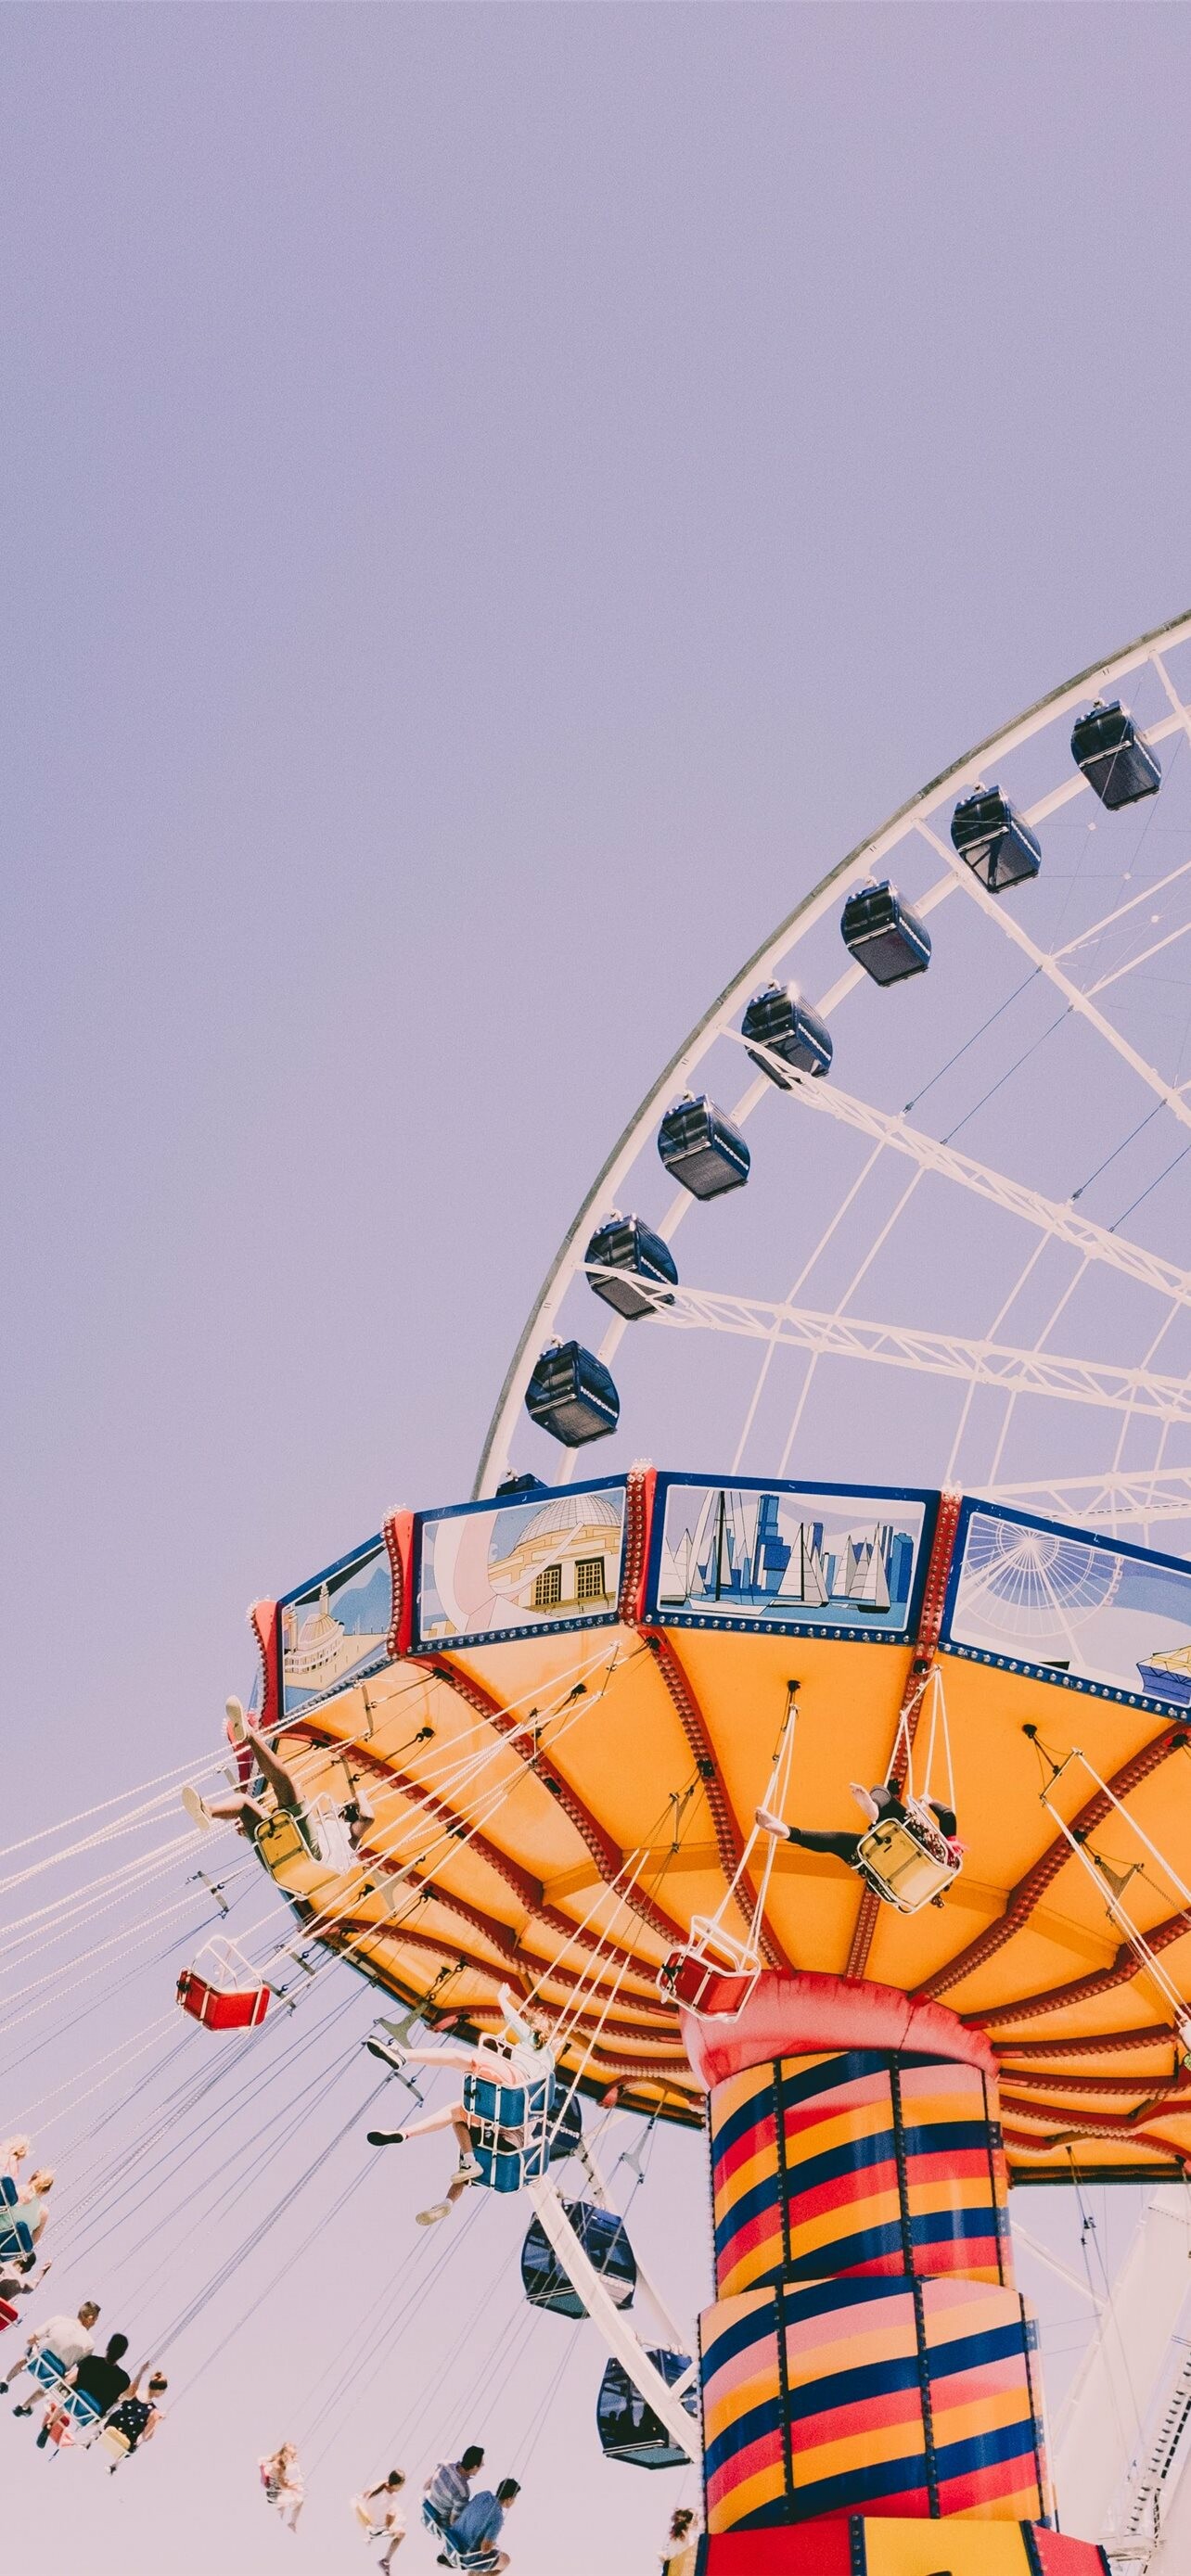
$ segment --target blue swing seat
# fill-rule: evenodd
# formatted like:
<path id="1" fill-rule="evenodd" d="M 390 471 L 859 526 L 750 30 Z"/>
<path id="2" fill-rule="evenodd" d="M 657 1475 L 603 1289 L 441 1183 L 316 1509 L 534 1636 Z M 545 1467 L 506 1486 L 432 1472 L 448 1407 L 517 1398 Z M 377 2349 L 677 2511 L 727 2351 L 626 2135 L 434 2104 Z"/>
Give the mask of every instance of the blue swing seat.
<path id="1" fill-rule="evenodd" d="M 34 2250 L 34 2236 L 31 2228 L 25 2219 L 16 2214 L 20 2207 L 18 2185 L 11 2175 L 0 2176 L 0 2258 L 11 2261 L 27 2258 Z"/>
<path id="2" fill-rule="evenodd" d="M 479 2184 L 500 2193 L 514 2192 L 546 2171 L 549 2160 L 549 2120 L 558 2086 L 552 2068 L 526 2082 L 503 2082 L 469 2073 L 464 2077 L 462 2091 L 464 2114 L 472 2131 L 473 2153 L 480 2169 Z"/>
<path id="3" fill-rule="evenodd" d="M 422 2499 L 422 2521 L 434 2539 L 441 2543 L 442 2551 L 452 2568 L 463 2571 L 463 2576 L 477 2576 L 494 2565 L 497 2552 L 487 2547 L 472 2552 L 460 2552 L 453 2544 L 450 2524 L 436 2509 L 428 2497 Z"/>

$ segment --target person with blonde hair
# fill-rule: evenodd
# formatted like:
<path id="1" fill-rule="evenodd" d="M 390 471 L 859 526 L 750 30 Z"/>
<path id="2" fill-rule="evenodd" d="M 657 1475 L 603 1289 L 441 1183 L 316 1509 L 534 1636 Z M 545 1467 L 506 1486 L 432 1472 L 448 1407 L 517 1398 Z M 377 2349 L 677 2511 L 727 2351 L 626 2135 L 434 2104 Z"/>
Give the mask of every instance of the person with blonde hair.
<path id="1" fill-rule="evenodd" d="M 47 2217 L 46 2198 L 54 2186 L 55 2174 L 51 2168 L 40 2168 L 24 2183 L 19 2185 L 18 2206 L 25 2223 L 29 2227 L 36 2246 Z"/>
<path id="2" fill-rule="evenodd" d="M 291 2532 L 295 2532 L 305 2499 L 304 2485 L 295 2444 L 287 2442 L 282 2444 L 274 2454 L 264 2456 L 257 2462 L 267 2501 L 276 2508 L 282 2521 Z"/>

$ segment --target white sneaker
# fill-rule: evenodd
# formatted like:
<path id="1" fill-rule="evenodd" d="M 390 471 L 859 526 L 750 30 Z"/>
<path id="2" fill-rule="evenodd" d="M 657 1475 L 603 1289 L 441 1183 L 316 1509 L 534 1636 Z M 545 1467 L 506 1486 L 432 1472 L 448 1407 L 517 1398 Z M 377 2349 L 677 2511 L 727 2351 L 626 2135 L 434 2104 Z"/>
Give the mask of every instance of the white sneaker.
<path id="1" fill-rule="evenodd" d="M 196 1786 L 188 1784 L 181 1790 L 181 1803 L 192 1824 L 201 1831 L 210 1830 L 215 1821 Z"/>
<path id="2" fill-rule="evenodd" d="M 460 2155 L 457 2171 L 458 2178 L 469 2182 L 480 2178 L 481 2168 L 475 2154 Z"/>
<path id="3" fill-rule="evenodd" d="M 231 1696 L 226 1703 L 225 1717 L 226 1731 L 229 1739 L 234 1746 L 242 1745 L 246 1740 L 246 1723 L 242 1704 L 237 1697 Z"/>
<path id="4" fill-rule="evenodd" d="M 450 2203 L 443 2201 L 416 2214 L 416 2223 L 422 2227 L 429 2227 L 447 2218 L 450 2214 Z"/>

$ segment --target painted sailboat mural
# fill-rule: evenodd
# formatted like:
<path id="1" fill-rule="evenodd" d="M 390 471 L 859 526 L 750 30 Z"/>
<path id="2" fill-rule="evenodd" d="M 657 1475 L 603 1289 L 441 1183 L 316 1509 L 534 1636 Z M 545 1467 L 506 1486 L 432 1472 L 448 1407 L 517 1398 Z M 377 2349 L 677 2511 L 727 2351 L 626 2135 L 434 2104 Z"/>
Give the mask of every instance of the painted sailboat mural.
<path id="1" fill-rule="evenodd" d="M 861 1495 L 833 1496 L 781 1487 L 706 1485 L 667 1483 L 657 1581 L 658 1608 L 661 1615 L 750 1616 L 776 1627 L 812 1623 L 826 1628 L 905 1629 L 923 1520 L 921 1504 L 907 1500 L 894 1519 L 881 1516 L 881 1506 Z"/>

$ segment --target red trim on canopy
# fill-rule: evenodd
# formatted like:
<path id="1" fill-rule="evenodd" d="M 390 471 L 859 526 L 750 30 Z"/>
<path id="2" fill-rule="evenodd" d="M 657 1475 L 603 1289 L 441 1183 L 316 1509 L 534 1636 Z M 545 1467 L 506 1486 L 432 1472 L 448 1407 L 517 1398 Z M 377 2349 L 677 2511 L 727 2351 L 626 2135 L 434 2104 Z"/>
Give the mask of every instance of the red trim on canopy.
<path id="1" fill-rule="evenodd" d="M 259 1724 L 261 1732 L 268 1732 L 279 1726 L 281 1718 L 279 1627 L 278 1607 L 275 1600 L 263 1599 L 251 1605 L 248 1616 L 260 1656 L 262 1693 Z"/>

